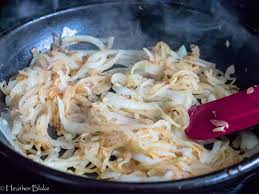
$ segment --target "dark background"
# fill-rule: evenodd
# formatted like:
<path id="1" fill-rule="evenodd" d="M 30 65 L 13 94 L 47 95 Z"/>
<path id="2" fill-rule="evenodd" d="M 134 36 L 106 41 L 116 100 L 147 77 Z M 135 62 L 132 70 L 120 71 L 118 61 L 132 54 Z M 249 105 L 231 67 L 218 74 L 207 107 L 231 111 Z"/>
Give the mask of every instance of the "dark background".
<path id="1" fill-rule="evenodd" d="M 14 28 L 34 19 L 35 18 L 64 9 L 71 7 L 98 2 L 100 1 L 93 0 L 89 1 L 77 0 L 8 0 L 0 0 L 0 35 L 4 35 Z M 18 164 L 9 163 L 1 154 L 0 157 L 0 186 L 4 185 L 25 186 L 30 186 L 33 184 L 38 185 L 38 184 L 47 186 L 52 191 L 58 191 L 64 193 L 69 193 L 77 190 L 68 185 L 64 185 L 46 179 L 24 169 Z M 259 32 L 259 0 L 250 1 L 252 0 L 225 0 L 231 3 L 227 4 L 229 11 L 236 12 L 241 21 L 253 34 L 258 36 Z M 222 193 L 237 194 L 252 193 L 254 194 L 259 193 L 259 174 L 251 176 L 237 182 L 235 186 L 231 188 L 222 188 Z M 177 0 L 174 2 L 178 2 L 182 4 L 186 4 L 205 10 L 211 5 L 210 0 Z M 208 193 L 215 193 L 214 190 Z M 40 192 L 43 193 L 50 193 L 48 192 Z M 223 0 L 220 2 L 224 3 L 224 0 Z M 200 194 L 199 191 L 196 192 Z"/>

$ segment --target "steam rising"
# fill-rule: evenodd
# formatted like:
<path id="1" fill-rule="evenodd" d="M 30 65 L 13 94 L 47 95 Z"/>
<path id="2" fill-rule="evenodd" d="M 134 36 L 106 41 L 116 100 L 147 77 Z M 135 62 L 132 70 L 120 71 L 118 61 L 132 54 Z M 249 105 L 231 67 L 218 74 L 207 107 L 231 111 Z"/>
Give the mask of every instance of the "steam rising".
<path id="1" fill-rule="evenodd" d="M 3 66 L 4 70 L 0 69 L 5 74 L 0 73 L 0 77 L 4 75 L 9 75 L 13 73 L 22 66 L 27 64 L 31 55 L 28 54 L 32 47 L 36 47 L 40 50 L 50 44 L 52 33 L 60 34 L 64 26 L 77 30 L 81 34 L 87 34 L 99 37 L 106 37 L 115 36 L 115 42 L 114 48 L 136 49 L 140 49 L 144 47 L 148 48 L 156 42 L 161 41 L 168 42 L 173 49 L 180 47 L 183 43 L 187 47 L 191 44 L 198 44 L 201 50 L 201 57 L 216 63 L 218 68 L 222 70 L 231 64 L 235 64 L 237 72 L 249 72 L 253 64 L 246 70 L 248 64 L 247 59 L 254 55 L 248 56 L 243 53 L 256 53 L 258 41 L 254 41 L 254 39 L 239 22 L 239 18 L 234 9 L 226 8 L 230 1 L 210 0 L 206 1 L 202 0 L 193 1 L 187 0 L 177 0 L 173 1 L 169 0 L 160 1 L 156 0 L 145 0 L 140 3 L 133 3 L 136 1 L 120 1 L 116 3 L 102 3 L 79 10 L 69 12 L 64 15 L 41 20 L 40 33 L 38 24 L 32 24 L 20 34 L 19 41 L 15 41 L 16 49 L 14 52 L 12 44 L 14 40 L 10 36 L 10 40 L 4 40 L 5 49 L 1 52 L 0 63 L 8 65 L 13 65 L 13 70 Z M 48 10 L 52 12 L 61 7 L 64 7 L 64 1 L 54 0 L 52 8 Z M 23 14 L 26 4 L 25 2 L 17 13 Z M 70 5 L 78 5 L 79 1 L 73 1 Z M 229 49 L 225 45 L 227 40 L 230 44 Z M 35 5 L 35 11 L 38 3 L 34 2 L 31 7 Z M 236 66 L 239 63 L 245 66 Z M 252 72 L 258 72 L 255 68 Z M 259 60 L 255 59 L 254 64 Z M 13 53 L 11 57 L 9 53 Z"/>

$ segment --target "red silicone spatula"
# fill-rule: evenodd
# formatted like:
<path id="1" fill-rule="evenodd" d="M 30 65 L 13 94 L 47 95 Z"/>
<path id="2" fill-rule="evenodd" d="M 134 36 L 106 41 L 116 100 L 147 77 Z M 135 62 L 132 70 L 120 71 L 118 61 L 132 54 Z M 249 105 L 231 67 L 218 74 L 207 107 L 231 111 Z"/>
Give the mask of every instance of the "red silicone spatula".
<path id="1" fill-rule="evenodd" d="M 190 119 L 190 123 L 189 127 L 185 131 L 186 135 L 190 138 L 196 140 L 206 140 L 251 127 L 259 123 L 259 86 L 249 87 L 248 89 L 226 97 L 204 104 L 196 106 L 190 108 L 189 113 Z"/>

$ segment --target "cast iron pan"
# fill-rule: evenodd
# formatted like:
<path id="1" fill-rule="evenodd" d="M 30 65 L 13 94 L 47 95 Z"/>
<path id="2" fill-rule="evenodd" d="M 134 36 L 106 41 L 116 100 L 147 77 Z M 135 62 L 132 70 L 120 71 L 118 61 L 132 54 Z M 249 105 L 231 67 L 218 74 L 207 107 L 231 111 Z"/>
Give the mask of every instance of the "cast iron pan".
<path id="1" fill-rule="evenodd" d="M 237 18 L 231 15 L 219 4 L 214 4 L 212 9 L 208 11 L 200 10 L 191 6 L 172 3 L 152 3 L 131 1 L 129 3 L 117 2 L 109 2 L 93 4 L 85 6 L 73 8 L 39 18 L 13 30 L 4 36 L 0 38 L 0 80 L 6 79 L 22 68 L 26 66 L 31 58 L 30 49 L 35 47 L 40 50 L 44 50 L 48 49 L 52 40 L 52 33 L 60 34 L 63 27 L 66 26 L 76 30 L 81 34 L 87 34 L 99 37 L 104 37 L 113 36 L 116 38 L 114 48 L 139 49 L 144 47 L 148 47 L 161 40 L 167 42 L 174 48 L 176 48 L 183 44 L 188 45 L 192 43 L 199 45 L 201 50 L 201 57 L 216 63 L 218 68 L 223 70 L 231 64 L 235 64 L 236 70 L 237 84 L 242 89 L 258 83 L 259 79 L 258 75 L 259 69 L 259 57 L 256 53 L 259 43 L 258 39 L 253 36 L 240 25 Z M 74 186 L 85 191 L 108 191 L 128 193 L 135 191 L 143 192 L 147 193 L 152 192 L 198 192 L 205 189 L 212 188 L 216 185 L 221 185 L 230 184 L 242 176 L 249 174 L 259 166 L 259 156 L 258 154 L 234 166 L 210 174 L 188 179 L 155 183 L 137 183 L 115 182 L 91 179 L 64 173 L 46 167 L 36 163 L 18 154 L 10 147 L 2 135 L 0 138 L 0 148 L 1 152 L 7 159 L 16 163 L 21 166 L 50 179 Z M 225 43 L 228 39 L 231 45 L 227 48 Z"/>

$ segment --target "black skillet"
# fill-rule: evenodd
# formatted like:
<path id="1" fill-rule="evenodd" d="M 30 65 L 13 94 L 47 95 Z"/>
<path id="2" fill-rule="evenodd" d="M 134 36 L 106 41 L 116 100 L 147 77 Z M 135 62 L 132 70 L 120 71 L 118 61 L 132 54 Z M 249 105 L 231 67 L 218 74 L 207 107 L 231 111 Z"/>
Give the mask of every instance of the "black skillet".
<path id="1" fill-rule="evenodd" d="M 217 63 L 217 67 L 223 70 L 230 64 L 235 64 L 236 70 L 237 84 L 242 88 L 258 83 L 259 61 L 259 56 L 257 50 L 259 44 L 259 40 L 240 25 L 238 19 L 229 14 L 217 1 L 213 1 L 212 9 L 208 10 L 204 10 L 193 5 L 174 3 L 165 3 L 154 2 L 147 4 L 148 1 L 137 3 L 136 1 L 124 2 L 125 1 L 109 2 L 97 3 L 85 6 L 70 9 L 39 18 L 17 28 L 0 38 L 0 79 L 6 79 L 28 64 L 31 57 L 30 51 L 34 46 L 40 50 L 48 49 L 52 39 L 52 32 L 59 34 L 64 26 L 76 29 L 81 34 L 87 34 L 99 37 L 115 36 L 115 48 L 141 49 L 143 46 L 147 47 L 160 40 L 167 42 L 174 48 L 176 48 L 183 44 L 188 45 L 192 43 L 200 45 L 202 57 L 211 61 Z M 9 160 L 16 163 L 21 166 L 50 179 L 67 184 L 84 191 L 94 191 L 126 193 L 136 192 L 147 193 L 151 192 L 162 193 L 182 192 L 187 193 L 194 193 L 215 188 L 217 186 L 221 186 L 230 185 L 238 179 L 251 175 L 255 169 L 259 166 L 259 156 L 258 154 L 234 166 L 205 175 L 197 177 L 175 181 L 171 181 L 155 183 L 137 183 L 115 182 L 91 179 L 68 174 L 45 167 L 19 155 L 10 148 L 4 137 L 0 136 L 0 153 Z M 228 39 L 230 46 L 226 47 L 225 43 Z"/>

